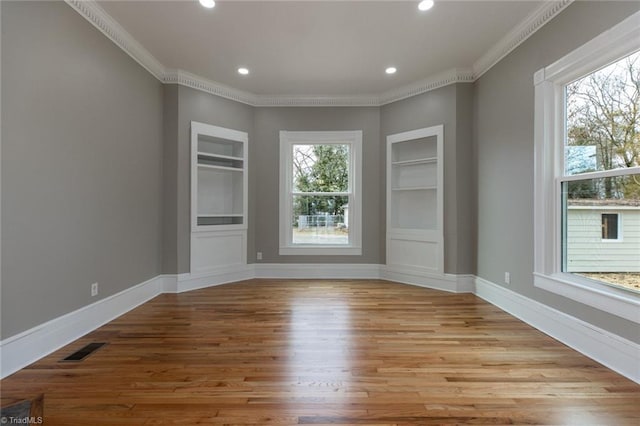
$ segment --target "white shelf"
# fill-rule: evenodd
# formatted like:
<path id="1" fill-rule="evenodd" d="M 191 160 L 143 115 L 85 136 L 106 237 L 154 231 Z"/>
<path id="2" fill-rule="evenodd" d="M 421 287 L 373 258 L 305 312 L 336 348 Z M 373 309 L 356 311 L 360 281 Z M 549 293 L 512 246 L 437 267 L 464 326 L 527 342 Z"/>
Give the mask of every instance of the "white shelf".
<path id="1" fill-rule="evenodd" d="M 424 164 L 437 163 L 438 161 L 437 157 L 432 157 L 428 158 L 424 158 L 408 160 L 396 161 L 392 162 L 392 165 L 397 166 L 407 166 Z"/>
<path id="2" fill-rule="evenodd" d="M 197 217 L 202 218 L 214 218 L 233 217 L 243 217 L 243 214 L 198 214 Z"/>
<path id="3" fill-rule="evenodd" d="M 388 265 L 415 267 L 437 274 L 442 274 L 444 270 L 443 239 L 443 126 L 434 126 L 387 136 L 387 218 L 386 241 L 386 261 Z"/>
<path id="4" fill-rule="evenodd" d="M 401 187 L 393 188 L 390 190 L 395 191 L 414 191 L 433 190 L 437 190 L 437 186 L 433 185 L 435 186 L 426 186 L 406 187 Z"/>
<path id="5" fill-rule="evenodd" d="M 244 161 L 244 158 L 240 157 L 231 156 L 215 154 L 206 152 L 198 151 L 197 154 L 199 156 L 208 157 L 214 159 L 232 160 L 237 161 Z"/>
<path id="6" fill-rule="evenodd" d="M 225 166 L 221 166 L 202 164 L 198 164 L 197 167 L 200 168 L 211 169 L 224 170 L 231 171 L 242 172 L 245 170 L 242 168 L 238 168 Z"/>
<path id="7" fill-rule="evenodd" d="M 248 136 L 247 132 L 191 121 L 191 148 L 190 153 L 191 175 L 191 204 L 190 273 L 196 275 L 207 275 L 222 268 L 246 264 L 248 218 L 247 214 L 248 196 Z"/>
<path id="8" fill-rule="evenodd" d="M 248 135 L 244 132 L 191 121 L 191 202 L 192 232 L 211 231 L 218 231 L 246 229 L 247 218 L 248 188 L 247 170 L 248 166 L 247 149 Z"/>

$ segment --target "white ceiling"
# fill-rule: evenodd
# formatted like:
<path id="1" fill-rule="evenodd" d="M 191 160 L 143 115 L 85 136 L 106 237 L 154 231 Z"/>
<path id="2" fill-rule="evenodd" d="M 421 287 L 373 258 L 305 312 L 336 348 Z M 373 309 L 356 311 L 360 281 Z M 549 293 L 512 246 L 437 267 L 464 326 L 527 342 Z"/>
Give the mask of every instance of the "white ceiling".
<path id="1" fill-rule="evenodd" d="M 236 0 L 218 1 L 214 9 L 205 9 L 195 0 L 182 1 L 100 1 L 99 5 L 157 60 L 166 68 L 183 70 L 216 83 L 256 95 L 293 96 L 367 96 L 396 90 L 454 68 L 469 69 L 516 28 L 539 13 L 544 1 L 466 1 L 438 0 L 431 11 L 421 12 L 417 9 L 418 1 L 401 0 L 389 1 L 248 1 Z M 247 66 L 251 72 L 249 76 L 240 76 L 236 71 L 239 66 Z M 395 66 L 399 71 L 390 77 L 383 72 L 387 66 Z"/>

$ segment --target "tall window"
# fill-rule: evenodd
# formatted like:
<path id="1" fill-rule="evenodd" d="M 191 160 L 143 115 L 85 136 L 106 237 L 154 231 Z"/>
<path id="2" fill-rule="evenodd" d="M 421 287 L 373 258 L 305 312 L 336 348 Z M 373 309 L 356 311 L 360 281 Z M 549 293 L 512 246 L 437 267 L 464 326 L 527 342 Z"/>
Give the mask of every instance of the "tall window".
<path id="1" fill-rule="evenodd" d="M 563 272 L 571 273 L 612 285 L 640 292 L 640 231 L 625 241 L 619 240 L 619 213 L 603 213 L 602 210 L 626 210 L 629 221 L 640 223 L 640 51 L 620 59 L 605 67 L 590 73 L 564 86 L 565 133 L 564 140 L 564 173 L 559 179 L 562 185 L 563 261 Z M 618 240 L 620 245 L 605 244 Z"/>
<path id="2" fill-rule="evenodd" d="M 535 247 L 534 282 L 536 286 L 633 321 L 640 323 L 640 225 L 640 173 L 640 16 L 639 12 L 535 74 Z"/>
<path id="3" fill-rule="evenodd" d="M 360 231 L 361 226 L 360 201 L 361 197 L 360 170 L 361 132 L 284 132 L 280 134 L 281 143 L 280 254 L 361 254 Z"/>

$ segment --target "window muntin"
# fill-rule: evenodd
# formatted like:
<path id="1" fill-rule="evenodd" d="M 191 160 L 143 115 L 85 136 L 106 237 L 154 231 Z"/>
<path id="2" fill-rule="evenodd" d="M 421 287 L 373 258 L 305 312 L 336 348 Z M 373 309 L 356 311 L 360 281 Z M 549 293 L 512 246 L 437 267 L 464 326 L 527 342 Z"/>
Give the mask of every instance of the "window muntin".
<path id="1" fill-rule="evenodd" d="M 361 132 L 283 132 L 281 134 L 281 191 L 280 254 L 361 254 L 361 215 L 360 211 L 361 197 L 360 169 L 361 157 Z"/>

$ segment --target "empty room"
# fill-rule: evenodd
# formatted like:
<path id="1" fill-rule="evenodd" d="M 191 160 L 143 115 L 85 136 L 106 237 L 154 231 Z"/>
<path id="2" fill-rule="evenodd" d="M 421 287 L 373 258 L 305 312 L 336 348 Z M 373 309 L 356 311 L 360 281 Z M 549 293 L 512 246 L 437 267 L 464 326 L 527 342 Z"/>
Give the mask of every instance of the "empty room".
<path id="1" fill-rule="evenodd" d="M 330 0 L 131 0 L 0 0 L 0 143 L 0 420 L 2 424 L 86 425 L 418 425 L 465 424 L 637 425 L 640 421 L 640 1 Z"/>

